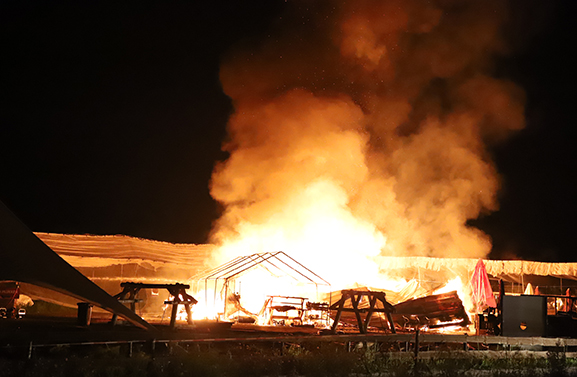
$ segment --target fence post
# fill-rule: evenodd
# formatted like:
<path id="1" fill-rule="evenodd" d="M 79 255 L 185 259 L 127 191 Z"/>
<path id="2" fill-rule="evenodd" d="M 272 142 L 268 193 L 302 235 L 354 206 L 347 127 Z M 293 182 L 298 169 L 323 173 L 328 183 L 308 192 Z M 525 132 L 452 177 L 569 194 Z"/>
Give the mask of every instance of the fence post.
<path id="1" fill-rule="evenodd" d="M 151 342 L 150 348 L 151 358 L 154 359 L 155 357 L 155 353 L 156 343 L 155 339 L 152 339 Z"/>
<path id="2" fill-rule="evenodd" d="M 420 330 L 417 328 L 415 332 L 415 337 L 414 352 L 414 356 L 415 362 L 418 358 L 419 350 L 419 336 Z"/>

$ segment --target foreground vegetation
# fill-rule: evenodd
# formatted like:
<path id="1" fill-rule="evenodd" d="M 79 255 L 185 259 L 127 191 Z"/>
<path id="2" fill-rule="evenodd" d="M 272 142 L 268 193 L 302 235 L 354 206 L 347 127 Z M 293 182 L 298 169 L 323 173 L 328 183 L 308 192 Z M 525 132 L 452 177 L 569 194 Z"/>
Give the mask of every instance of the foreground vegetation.
<path id="1" fill-rule="evenodd" d="M 567 358 L 562 351 L 550 351 L 544 358 L 516 351 L 493 353 L 442 351 L 424 354 L 416 361 L 411 353 L 392 353 L 383 346 L 361 344 L 351 348 L 337 344 L 229 345 L 206 345 L 159 347 L 153 353 L 143 345 L 129 350 L 127 345 L 84 348 L 56 347 L 39 350 L 29 359 L 19 351 L 0 355 L 0 376 L 29 377 L 45 376 L 56 377 L 80 376 L 93 377 L 118 377 L 133 376 L 160 377 L 197 376 L 201 377 L 226 376 L 370 376 L 577 376 L 577 359 Z"/>

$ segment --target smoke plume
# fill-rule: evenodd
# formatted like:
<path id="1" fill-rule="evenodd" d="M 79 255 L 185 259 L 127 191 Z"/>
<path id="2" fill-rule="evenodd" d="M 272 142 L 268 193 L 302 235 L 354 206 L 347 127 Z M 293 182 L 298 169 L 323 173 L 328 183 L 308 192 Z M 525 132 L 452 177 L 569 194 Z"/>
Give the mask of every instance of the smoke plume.
<path id="1" fill-rule="evenodd" d="M 245 242 L 252 253 L 304 246 L 291 242 L 298 239 L 316 240 L 315 248 L 302 258 L 315 254 L 326 259 L 334 258 L 335 248 L 344 247 L 350 255 L 421 255 L 441 257 L 483 257 L 491 250 L 490 238 L 466 222 L 498 208 L 499 177 L 486 148 L 524 127 L 523 93 L 514 83 L 491 76 L 494 56 L 507 52 L 500 31 L 507 19 L 507 6 L 502 0 L 484 1 L 359 0 L 330 2 L 291 2 L 263 40 L 247 41 L 229 54 L 220 70 L 224 91 L 232 98 L 235 111 L 228 124 L 229 139 L 222 146 L 231 156 L 215 168 L 211 183 L 211 194 L 223 207 L 223 213 L 213 229 L 212 242 L 221 245 Z M 351 229 L 353 237 L 344 235 Z"/>

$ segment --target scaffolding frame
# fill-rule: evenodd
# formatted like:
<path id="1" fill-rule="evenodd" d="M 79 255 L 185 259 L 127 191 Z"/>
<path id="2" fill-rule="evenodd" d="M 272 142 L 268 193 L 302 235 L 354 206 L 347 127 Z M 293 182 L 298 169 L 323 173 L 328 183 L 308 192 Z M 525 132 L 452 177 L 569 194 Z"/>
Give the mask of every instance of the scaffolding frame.
<path id="1" fill-rule="evenodd" d="M 329 295 L 329 306 L 330 304 L 330 283 L 299 262 L 282 251 L 258 253 L 237 257 L 215 268 L 203 271 L 190 279 L 195 285 L 194 289 L 198 292 L 200 284 L 204 283 L 204 293 L 205 305 L 208 305 L 208 295 L 209 285 L 214 286 L 213 297 L 213 303 L 216 303 L 219 284 L 223 285 L 220 292 L 224 289 L 224 304 L 223 313 L 226 313 L 229 284 L 255 268 L 262 268 L 270 273 L 274 277 L 279 277 L 284 276 L 294 279 L 296 283 L 304 283 L 314 285 L 316 293 L 317 300 L 319 295 L 319 286 L 323 286 L 328 287 Z"/>

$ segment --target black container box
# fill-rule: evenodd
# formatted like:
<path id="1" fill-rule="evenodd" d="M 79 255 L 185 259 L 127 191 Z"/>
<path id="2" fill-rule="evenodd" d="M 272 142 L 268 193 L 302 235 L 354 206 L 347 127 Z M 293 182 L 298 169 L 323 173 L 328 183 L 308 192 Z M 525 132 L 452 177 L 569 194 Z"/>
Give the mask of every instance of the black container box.
<path id="1" fill-rule="evenodd" d="M 543 296 L 523 295 L 519 296 L 503 296 L 502 319 L 502 336 L 525 337 L 542 337 L 547 335 L 547 298 Z"/>

